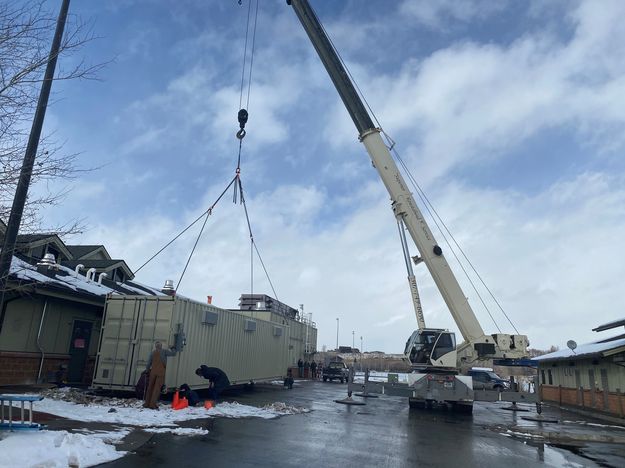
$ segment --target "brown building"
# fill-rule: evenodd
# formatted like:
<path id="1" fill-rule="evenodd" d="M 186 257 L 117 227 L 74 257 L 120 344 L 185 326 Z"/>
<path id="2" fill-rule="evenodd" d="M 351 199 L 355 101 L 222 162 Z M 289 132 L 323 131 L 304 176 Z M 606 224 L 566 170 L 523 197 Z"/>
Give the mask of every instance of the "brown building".
<path id="1" fill-rule="evenodd" d="M 625 333 L 615 336 L 579 346 L 573 344 L 572 349 L 561 350 L 535 358 L 539 362 L 538 373 L 541 391 L 543 400 L 555 402 L 562 405 L 604 413 L 625 419 Z M 600 326 L 592 330 L 599 332 L 625 326 L 625 318 Z"/>
<path id="2" fill-rule="evenodd" d="M 103 245 L 81 246 L 65 245 L 56 234 L 19 235 L 12 263 L 3 307 L 0 311 L 0 385 L 12 385 L 61 380 L 69 382 L 87 384 L 91 382 L 105 302 L 107 295 L 163 295 L 160 291 L 149 288 L 131 281 L 134 276 L 124 261 L 111 259 Z M 0 222 L 0 240 L 4 233 L 4 225 Z"/>

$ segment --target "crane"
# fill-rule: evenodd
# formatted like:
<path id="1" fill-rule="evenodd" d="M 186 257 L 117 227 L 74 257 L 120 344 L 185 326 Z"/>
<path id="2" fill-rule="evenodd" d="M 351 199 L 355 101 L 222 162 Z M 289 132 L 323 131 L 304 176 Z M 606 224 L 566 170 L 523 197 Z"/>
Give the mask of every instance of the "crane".
<path id="1" fill-rule="evenodd" d="M 314 11 L 307 0 L 287 0 L 287 4 L 292 7 L 320 58 L 344 104 L 358 132 L 358 137 L 365 147 L 373 165 L 389 193 L 392 210 L 398 225 L 418 327 L 408 339 L 404 353 L 411 363 L 414 371 L 409 386 L 413 401 L 444 401 L 461 404 L 468 408 L 472 407 L 473 396 L 471 377 L 456 375 L 476 362 L 497 359 L 519 359 L 527 356 L 528 339 L 526 335 L 498 333 L 486 335 L 416 202 L 381 135 L 381 129 L 376 127 Z M 405 232 L 407 230 L 420 255 L 414 259 L 416 264 L 425 263 L 458 328 L 464 341 L 457 346 L 454 332 L 443 329 L 426 327 Z"/>

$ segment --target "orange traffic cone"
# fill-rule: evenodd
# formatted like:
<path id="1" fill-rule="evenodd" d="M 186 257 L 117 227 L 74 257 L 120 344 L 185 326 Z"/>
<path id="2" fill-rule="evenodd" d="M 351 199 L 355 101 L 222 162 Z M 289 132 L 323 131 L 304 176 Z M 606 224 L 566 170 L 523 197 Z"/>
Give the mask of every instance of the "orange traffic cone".
<path id="1" fill-rule="evenodd" d="M 188 407 L 189 406 L 188 401 L 185 397 L 181 398 L 176 406 L 173 406 L 173 409 L 176 410 L 180 410 Z"/>
<path id="2" fill-rule="evenodd" d="M 210 409 L 214 407 L 215 406 L 213 401 L 211 400 L 206 400 L 204 403 L 205 410 L 206 409 Z"/>
<path id="3" fill-rule="evenodd" d="M 179 393 L 180 392 L 176 391 L 173 398 L 172 405 L 172 409 L 177 410 L 183 409 L 189 406 L 188 401 L 185 397 L 181 398 L 179 397 Z"/>

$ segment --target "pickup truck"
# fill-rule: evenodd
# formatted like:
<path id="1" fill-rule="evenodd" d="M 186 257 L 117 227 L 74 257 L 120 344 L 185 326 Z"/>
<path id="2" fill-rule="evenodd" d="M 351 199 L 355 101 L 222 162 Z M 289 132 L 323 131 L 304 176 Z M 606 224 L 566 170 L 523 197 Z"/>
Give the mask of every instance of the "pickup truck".
<path id="1" fill-rule="evenodd" d="M 335 379 L 340 380 L 341 384 L 342 383 L 346 382 L 348 378 L 349 370 L 344 362 L 336 361 L 332 361 L 323 367 L 322 374 L 323 381 L 325 382 L 329 380 L 331 381 Z"/>

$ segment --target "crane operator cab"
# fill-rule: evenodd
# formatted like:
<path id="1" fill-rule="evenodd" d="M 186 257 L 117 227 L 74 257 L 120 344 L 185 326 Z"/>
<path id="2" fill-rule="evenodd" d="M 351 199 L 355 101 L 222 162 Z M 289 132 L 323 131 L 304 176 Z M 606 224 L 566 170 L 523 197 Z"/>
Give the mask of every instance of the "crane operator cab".
<path id="1" fill-rule="evenodd" d="M 455 334 L 447 330 L 426 328 L 414 331 L 406 343 L 404 354 L 410 362 L 413 369 L 418 370 L 423 370 L 434 367 L 442 369 L 447 368 L 456 368 L 457 364 L 457 360 Z"/>

